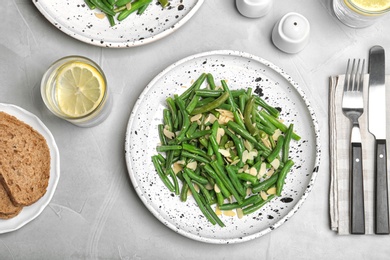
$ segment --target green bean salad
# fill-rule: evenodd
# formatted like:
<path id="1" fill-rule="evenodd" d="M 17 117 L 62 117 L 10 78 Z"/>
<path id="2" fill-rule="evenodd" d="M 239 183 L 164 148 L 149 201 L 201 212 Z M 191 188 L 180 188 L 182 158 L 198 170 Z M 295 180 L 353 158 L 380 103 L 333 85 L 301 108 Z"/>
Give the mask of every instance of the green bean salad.
<path id="1" fill-rule="evenodd" d="M 202 213 L 214 225 L 225 226 L 219 217 L 221 214 L 230 215 L 236 215 L 241 218 L 258 210 L 272 199 L 281 195 L 285 179 L 294 163 L 289 157 L 290 140 L 299 141 L 300 137 L 294 130 L 293 124 L 285 125 L 279 117 L 280 111 L 266 103 L 261 97 L 252 93 L 252 89 L 230 90 L 226 80 L 221 80 L 220 84 L 216 84 L 213 75 L 209 73 L 203 73 L 187 90 L 180 95 L 176 94 L 166 98 L 166 107 L 163 111 L 163 122 L 158 127 L 160 143 L 156 148 L 156 153 L 151 159 L 157 173 L 164 184 L 170 191 L 180 197 L 180 201 L 186 201 L 188 194 L 192 195 Z"/>
<path id="2" fill-rule="evenodd" d="M 110 26 L 114 26 L 116 24 L 116 20 L 121 21 L 125 19 L 134 12 L 140 15 L 145 11 L 150 4 L 151 4 L 152 0 L 84 0 L 85 2 L 91 10 L 97 9 L 103 12 L 108 19 Z M 158 0 L 158 3 L 164 8 L 169 5 L 169 0 Z"/>

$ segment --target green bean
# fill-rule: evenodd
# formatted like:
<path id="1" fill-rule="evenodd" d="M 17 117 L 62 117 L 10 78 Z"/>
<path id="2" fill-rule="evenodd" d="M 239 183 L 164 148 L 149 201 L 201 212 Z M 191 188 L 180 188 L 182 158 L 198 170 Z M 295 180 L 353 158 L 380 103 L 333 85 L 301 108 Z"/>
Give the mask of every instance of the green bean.
<path id="1" fill-rule="evenodd" d="M 153 0 L 138 0 L 136 1 L 131 3 L 131 8 L 129 9 L 124 10 L 120 13 L 119 14 L 117 18 L 120 22 L 121 21 L 128 17 L 129 15 L 137 10 L 143 6 L 143 5 L 148 4 Z"/>
<path id="2" fill-rule="evenodd" d="M 263 144 L 259 142 L 245 129 L 241 127 L 236 123 L 232 121 L 227 122 L 227 126 L 242 137 L 250 142 L 256 147 L 262 150 L 263 151 L 265 156 L 268 156 L 270 152 L 270 149 Z"/>
<path id="3" fill-rule="evenodd" d="M 156 156 L 152 156 L 152 161 L 155 168 L 160 178 L 168 189 L 172 192 L 176 191 L 175 190 L 174 186 L 172 183 L 165 174 L 162 168 L 162 166 L 159 161 L 157 157 Z"/>
<path id="4" fill-rule="evenodd" d="M 258 96 L 254 96 L 255 102 L 255 103 L 259 105 L 263 108 L 274 117 L 277 118 L 279 117 L 280 111 L 266 103 L 263 99 Z"/>
<path id="5" fill-rule="evenodd" d="M 190 97 L 194 90 L 195 89 L 199 89 L 199 87 L 204 81 L 206 77 L 206 74 L 204 73 L 202 73 L 198 78 L 187 90 L 183 92 L 180 96 L 181 99 L 185 100 Z"/>
<path id="6" fill-rule="evenodd" d="M 174 129 L 173 126 L 172 116 L 170 110 L 166 109 L 163 109 L 163 118 L 164 124 L 168 126 L 168 130 L 171 131 L 175 130 Z"/>
<path id="7" fill-rule="evenodd" d="M 143 14 L 150 4 L 151 3 L 148 3 L 138 9 L 137 14 L 139 15 Z"/>
<path id="8" fill-rule="evenodd" d="M 195 91 L 196 95 L 200 96 L 201 97 L 211 97 L 215 98 L 220 96 L 223 92 L 223 90 L 205 89 L 200 89 Z"/>
<path id="9" fill-rule="evenodd" d="M 164 126 L 163 124 L 159 124 L 158 126 L 158 130 L 160 142 L 162 145 L 166 145 L 167 143 L 166 136 L 164 134 Z"/>
<path id="10" fill-rule="evenodd" d="M 95 6 L 91 1 L 92 0 L 84 0 L 84 1 L 90 9 L 90 10 L 94 10 L 96 8 L 96 4 Z"/>
<path id="11" fill-rule="evenodd" d="M 199 97 L 196 93 L 192 98 L 188 105 L 187 104 L 186 110 L 188 114 L 192 114 L 191 113 L 196 106 L 200 98 L 200 95 Z"/>
<path id="12" fill-rule="evenodd" d="M 127 4 L 131 2 L 133 0 L 117 0 L 115 4 L 118 6 L 122 6 Z"/>
<path id="13" fill-rule="evenodd" d="M 169 1 L 167 0 L 158 0 L 161 6 L 164 8 L 169 5 Z"/>
<path id="14" fill-rule="evenodd" d="M 182 186 L 182 188 L 180 194 L 180 199 L 183 203 L 184 202 L 188 199 L 187 198 L 189 187 L 188 185 L 185 181 Z"/>
<path id="15" fill-rule="evenodd" d="M 181 150 L 184 148 L 180 145 L 160 145 L 162 146 L 157 146 L 156 148 L 157 152 L 164 152 L 176 150 Z"/>
<path id="16" fill-rule="evenodd" d="M 202 184 L 205 185 L 208 183 L 208 180 L 200 175 L 198 175 L 192 170 L 188 168 L 184 168 L 184 172 L 190 177 L 190 179 L 197 181 L 197 182 Z"/>
<path id="17" fill-rule="evenodd" d="M 212 74 L 208 73 L 207 76 L 207 81 L 211 90 L 215 90 L 216 88 L 214 78 Z"/>
<path id="18" fill-rule="evenodd" d="M 222 165 L 224 164 L 223 158 L 219 151 L 219 147 L 215 137 L 212 135 L 210 135 L 209 138 L 210 143 L 213 151 L 214 151 L 214 154 L 216 157 L 217 162 Z"/>
<path id="19" fill-rule="evenodd" d="M 294 165 L 294 162 L 291 160 L 287 160 L 284 166 L 281 170 L 278 177 L 276 185 L 276 192 L 277 196 L 280 196 L 282 191 L 287 174 L 292 166 Z"/>
<path id="20" fill-rule="evenodd" d="M 205 217 L 214 225 L 216 224 L 216 222 L 209 212 L 205 207 L 200 198 L 199 195 L 193 186 L 193 185 L 190 179 L 186 173 L 185 171 L 183 174 L 183 178 L 184 178 L 199 208 Z"/>
<path id="21" fill-rule="evenodd" d="M 179 195 L 180 194 L 180 190 L 178 182 L 177 177 L 172 168 L 170 166 L 167 170 L 167 171 L 169 175 L 173 181 L 174 189 L 176 195 Z"/>
<path id="22" fill-rule="evenodd" d="M 191 115 L 194 115 L 203 113 L 208 112 L 220 106 L 228 99 L 230 93 L 224 92 L 222 95 L 213 101 L 200 107 L 196 107 L 193 111 L 192 109 Z"/>
<path id="23" fill-rule="evenodd" d="M 220 206 L 219 205 L 220 210 L 230 210 L 238 208 L 243 208 L 249 205 L 258 203 L 263 199 L 258 195 L 260 194 L 256 194 L 244 199 L 241 205 L 240 206 L 237 202 L 224 204 Z"/>
<path id="24" fill-rule="evenodd" d="M 186 137 L 187 138 L 194 134 L 198 127 L 198 126 L 197 122 L 192 122 L 190 125 L 190 126 L 185 135 Z"/>
<path id="25" fill-rule="evenodd" d="M 277 140 L 276 146 L 275 147 L 272 151 L 267 157 L 267 161 L 270 163 L 276 159 L 278 157 L 281 150 L 283 146 L 284 140 L 284 136 L 282 135 L 280 135 Z"/>
<path id="26" fill-rule="evenodd" d="M 283 132 L 285 133 L 287 131 L 288 127 L 281 122 L 264 111 L 260 111 L 259 113 L 267 120 L 271 122 L 272 124 Z M 292 139 L 296 140 L 296 141 L 300 140 L 301 137 L 295 133 L 292 133 Z"/>
<path id="27" fill-rule="evenodd" d="M 256 211 L 262 207 L 270 201 L 276 196 L 274 195 L 269 195 L 267 199 L 266 200 L 262 200 L 257 203 L 243 209 L 243 214 L 246 215 L 247 215 Z"/>
<path id="28" fill-rule="evenodd" d="M 236 111 L 236 105 L 233 99 L 233 97 L 227 84 L 225 80 L 221 80 L 222 88 L 223 86 L 224 91 L 228 93 L 228 100 L 227 98 L 228 103 L 232 106 L 232 112 Z"/>
<path id="29" fill-rule="evenodd" d="M 246 191 L 241 183 L 235 170 L 233 166 L 229 165 L 227 167 L 226 165 L 226 170 L 231 181 L 233 185 L 239 194 L 240 196 L 245 197 L 246 193 Z"/>
<path id="30" fill-rule="evenodd" d="M 206 157 L 191 153 L 187 151 L 183 150 L 181 154 L 182 154 L 183 157 L 185 157 L 196 160 L 196 161 L 204 163 L 209 163 L 210 161 L 210 159 L 206 158 Z"/>
<path id="31" fill-rule="evenodd" d="M 227 176 L 225 172 L 225 169 L 216 161 L 212 161 L 210 164 L 219 178 L 220 178 L 222 182 L 229 191 L 233 196 L 240 205 L 242 203 L 242 199 L 232 184 L 230 180 Z"/>
<path id="32" fill-rule="evenodd" d="M 254 185 L 258 183 L 258 181 L 257 177 L 247 173 L 239 173 L 238 175 L 237 173 L 237 177 L 241 180 L 248 181 L 252 183 Z"/>
<path id="33" fill-rule="evenodd" d="M 99 9 L 105 13 L 110 15 L 115 16 L 115 12 L 109 8 L 100 0 L 90 0 L 92 4 L 96 6 Z"/>
<path id="34" fill-rule="evenodd" d="M 292 138 L 292 136 L 294 125 L 292 124 L 291 123 L 288 129 L 285 134 L 285 137 L 282 150 L 282 162 L 286 163 L 287 159 L 288 161 L 290 146 L 290 142 Z"/>
<path id="35" fill-rule="evenodd" d="M 242 156 L 245 149 L 242 139 L 238 137 L 230 131 L 230 129 L 229 129 L 225 127 L 222 128 L 226 131 L 225 132 L 233 141 L 234 142 L 238 157 L 239 157 L 240 161 L 237 165 L 240 167 L 241 167 L 245 164 L 244 163 L 242 160 Z"/>
<path id="36" fill-rule="evenodd" d="M 204 168 L 209 175 L 214 179 L 217 185 L 224 197 L 230 197 L 231 195 L 230 191 L 229 191 L 220 178 L 211 166 L 212 165 L 208 164 L 204 166 Z"/>
<path id="37" fill-rule="evenodd" d="M 206 209 L 210 214 L 211 216 L 216 222 L 220 227 L 224 227 L 225 226 L 224 224 L 216 214 L 209 204 L 207 203 L 206 202 L 203 196 L 199 196 Z"/>
<path id="38" fill-rule="evenodd" d="M 274 185 L 278 179 L 279 175 L 279 173 L 274 173 L 272 176 L 265 180 L 253 186 L 252 187 L 252 193 L 257 193 L 261 191 L 266 191 Z"/>
<path id="39" fill-rule="evenodd" d="M 204 150 L 200 149 L 201 148 L 196 147 L 193 145 L 186 143 L 184 143 L 182 144 L 183 150 L 196 154 L 200 155 L 208 159 L 209 159 L 209 158 Z"/>
<path id="40" fill-rule="evenodd" d="M 198 186 L 206 201 L 205 202 L 207 203 L 203 203 L 206 205 L 207 204 L 209 205 L 213 203 L 213 200 L 209 192 L 202 183 L 197 181 L 198 180 L 193 179 L 188 175 L 192 180 L 192 182 L 196 184 Z"/>

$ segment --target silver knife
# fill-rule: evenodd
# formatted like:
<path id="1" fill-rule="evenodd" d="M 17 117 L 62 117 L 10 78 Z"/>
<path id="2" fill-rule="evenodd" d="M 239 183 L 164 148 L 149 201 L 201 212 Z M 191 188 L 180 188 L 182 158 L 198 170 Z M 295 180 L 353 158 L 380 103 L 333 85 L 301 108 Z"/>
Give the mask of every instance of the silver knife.
<path id="1" fill-rule="evenodd" d="M 374 230 L 376 234 L 389 234 L 389 214 L 388 195 L 387 172 L 386 130 L 386 104 L 385 73 L 385 50 L 380 46 L 375 46 L 370 49 L 369 62 L 369 78 L 368 101 L 368 126 L 369 130 L 375 137 L 375 226 Z"/>

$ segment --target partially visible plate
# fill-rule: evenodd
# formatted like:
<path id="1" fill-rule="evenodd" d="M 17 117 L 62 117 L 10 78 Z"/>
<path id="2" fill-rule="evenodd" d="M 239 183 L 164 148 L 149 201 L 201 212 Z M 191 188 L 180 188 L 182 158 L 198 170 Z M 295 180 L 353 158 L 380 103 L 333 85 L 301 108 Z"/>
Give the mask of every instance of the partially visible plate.
<path id="1" fill-rule="evenodd" d="M 295 213 L 302 204 L 313 186 L 319 166 L 320 156 L 320 149 L 319 132 L 317 120 L 307 98 L 296 82 L 280 68 L 261 58 L 242 52 L 221 50 L 203 53 L 188 57 L 175 63 L 164 70 L 151 81 L 140 96 L 132 111 L 126 132 L 125 155 L 130 178 L 139 197 L 154 216 L 171 229 L 182 235 L 202 242 L 223 244 L 243 242 L 259 237 L 270 232 L 284 223 Z M 203 72 L 212 73 L 217 83 L 224 78 L 231 89 L 251 88 L 257 93 L 261 94 L 268 103 L 282 109 L 281 117 L 287 124 L 294 123 L 294 128 L 302 138 L 299 142 L 291 142 L 291 157 L 295 163 L 291 172 L 287 177 L 282 196 L 273 200 L 258 211 L 242 218 L 222 216 L 221 218 L 227 227 L 212 226 L 202 215 L 193 198 L 189 197 L 186 203 L 181 202 L 179 198 L 167 190 L 158 176 L 151 161 L 151 156 L 156 154 L 156 147 L 159 142 L 157 125 L 163 122 L 163 109 L 166 108 L 165 99 L 169 96 L 182 93 Z M 295 224 L 299 225 L 305 219 L 295 219 Z"/>
<path id="2" fill-rule="evenodd" d="M 40 119 L 33 114 L 17 106 L 9 104 L 0 103 L 0 110 L 14 116 L 29 125 L 41 134 L 46 140 L 50 150 L 51 160 L 51 166 L 49 182 L 45 195 L 32 205 L 23 208 L 21 212 L 16 217 L 6 220 L 0 219 L 0 234 L 14 231 L 22 227 L 40 215 L 41 213 L 49 203 L 53 196 L 57 186 L 60 176 L 60 162 L 59 151 L 53 136 L 47 127 L 42 123 Z"/>
<path id="3" fill-rule="evenodd" d="M 41 13 L 57 28 L 70 36 L 86 43 L 102 47 L 106 47 L 121 48 L 137 46 L 149 43 L 162 38 L 174 32 L 184 24 L 195 14 L 205 0 L 170 0 L 170 6 L 163 9 L 157 4 L 157 0 L 153 0 L 144 13 L 141 15 L 132 14 L 124 20 L 120 22 L 116 21 L 116 25 L 111 28 L 106 16 L 103 20 L 94 15 L 101 12 L 96 9 L 91 11 L 83 0 L 33 0 L 33 2 Z"/>

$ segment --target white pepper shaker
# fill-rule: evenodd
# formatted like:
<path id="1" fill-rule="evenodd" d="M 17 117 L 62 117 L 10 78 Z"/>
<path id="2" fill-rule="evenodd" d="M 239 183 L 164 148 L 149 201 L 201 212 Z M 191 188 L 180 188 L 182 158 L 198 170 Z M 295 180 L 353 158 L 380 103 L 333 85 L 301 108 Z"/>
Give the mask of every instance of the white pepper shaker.
<path id="1" fill-rule="evenodd" d="M 236 6 L 238 10 L 242 15 L 247 17 L 250 18 L 258 18 L 266 15 L 270 10 L 272 6 L 272 0 L 236 0 Z"/>

